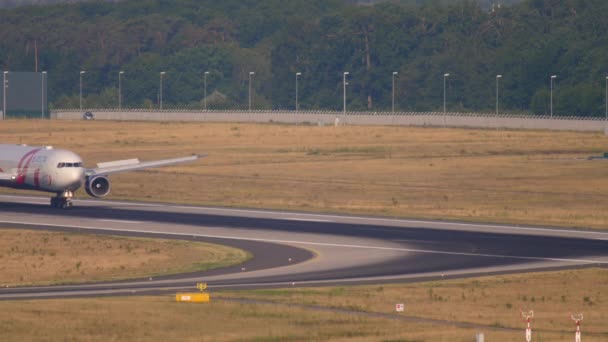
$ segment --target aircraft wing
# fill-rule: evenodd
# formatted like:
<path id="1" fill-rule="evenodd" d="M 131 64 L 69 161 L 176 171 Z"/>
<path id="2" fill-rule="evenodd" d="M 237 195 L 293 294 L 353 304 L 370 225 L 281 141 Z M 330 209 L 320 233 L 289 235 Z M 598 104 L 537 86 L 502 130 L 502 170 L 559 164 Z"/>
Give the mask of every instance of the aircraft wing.
<path id="1" fill-rule="evenodd" d="M 100 163 L 98 163 L 97 168 L 88 169 L 84 172 L 87 176 L 98 175 L 106 175 L 123 172 L 133 171 L 141 169 L 173 165 L 188 162 L 194 161 L 206 155 L 191 155 L 193 156 L 185 157 L 143 162 L 141 162 L 137 159 L 122 160 Z"/>

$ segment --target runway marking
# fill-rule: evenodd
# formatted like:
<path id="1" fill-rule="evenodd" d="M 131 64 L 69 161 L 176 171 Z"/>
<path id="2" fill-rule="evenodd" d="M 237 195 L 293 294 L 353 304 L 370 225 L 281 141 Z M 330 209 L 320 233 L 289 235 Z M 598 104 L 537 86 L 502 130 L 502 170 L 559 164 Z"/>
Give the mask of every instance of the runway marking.
<path id="1" fill-rule="evenodd" d="M 161 207 L 166 205 L 160 204 L 144 203 L 130 202 L 108 201 L 104 201 L 85 199 L 74 200 L 74 202 L 90 203 L 105 204 L 124 205 L 131 206 L 154 207 Z M 44 198 L 31 196 L 24 196 L 6 195 L 2 194 L 0 197 L 5 198 L 12 198 L 32 200 L 42 203 L 48 202 L 48 198 Z"/>
<path id="2" fill-rule="evenodd" d="M 140 221 L 136 221 L 124 220 L 106 219 L 98 219 L 98 221 L 107 222 L 119 223 L 136 224 L 143 223 Z"/>
<path id="3" fill-rule="evenodd" d="M 296 221 L 311 222 L 335 222 L 331 220 L 315 219 L 297 218 L 296 218 L 284 218 L 284 220 Z"/>
<path id="4" fill-rule="evenodd" d="M 0 195 L 0 197 L 9 198 L 30 199 L 28 200 L 37 200 L 46 202 L 48 199 L 49 198 L 45 198 L 30 196 L 24 196 L 6 195 Z"/>
<path id="5" fill-rule="evenodd" d="M 429 240 L 425 240 L 407 239 L 395 239 L 389 241 L 396 242 L 406 242 L 413 243 L 424 244 L 437 243 L 437 241 Z"/>
<path id="6" fill-rule="evenodd" d="M 76 201 L 79 202 L 89 203 L 102 204 L 106 204 L 119 205 L 130 206 L 151 207 L 162 207 L 166 205 L 161 204 L 144 203 L 130 202 L 105 201 L 94 200 L 84 199 L 80 199 Z"/>
<path id="7" fill-rule="evenodd" d="M 422 224 L 427 226 L 419 228 L 434 228 L 427 225 L 434 225 L 446 227 L 468 227 L 480 229 L 490 228 L 491 229 L 509 229 L 517 231 L 532 231 L 562 233 L 572 233 L 580 235 L 581 239 L 585 235 L 606 236 L 606 238 L 592 237 L 587 239 L 604 240 L 608 240 L 608 232 L 548 228 L 534 227 L 527 227 L 507 225 L 466 223 L 433 221 L 398 219 L 340 215 L 305 213 L 284 212 L 268 210 L 241 209 L 206 207 L 188 206 L 169 204 L 161 204 L 130 202 L 101 201 L 97 200 L 85 200 L 77 200 L 77 202 L 94 203 L 109 205 L 120 205 L 150 207 L 161 207 L 202 211 L 208 211 L 229 212 L 258 214 L 266 214 L 300 216 L 304 219 L 307 217 L 316 217 L 322 220 L 331 220 L 327 222 L 342 222 L 339 220 L 360 220 L 370 222 L 379 222 L 403 224 Z M 0 197 L 11 198 L 21 198 L 41 200 L 39 197 L 2 195 Z M 281 217 L 273 219 L 286 219 Z"/>
<path id="8" fill-rule="evenodd" d="M 327 222 L 340 222 L 337 220 L 362 220 L 372 222 L 380 222 L 410 224 L 423 224 L 427 225 L 432 224 L 447 227 L 453 226 L 462 227 L 501 229 L 507 229 L 527 231 L 574 233 L 582 235 L 593 235 L 606 236 L 608 240 L 608 232 L 562 229 L 535 227 L 526 227 L 509 225 L 489 224 L 449 222 L 402 219 L 396 219 L 376 217 L 353 216 L 324 214 L 283 212 L 279 211 L 229 208 L 202 207 L 165 204 L 127 203 L 123 203 L 125 204 L 146 206 L 205 211 L 231 212 L 257 214 L 266 214 L 300 216 L 304 219 L 307 217 L 316 217 L 322 220 L 330 220 Z M 85 200 L 91 202 L 124 204 L 121 202 Z M 279 217 L 274 219 L 287 219 Z M 596 238 L 595 239 L 600 240 L 603 238 Z"/>
<path id="9" fill-rule="evenodd" d="M 355 245 L 325 243 L 305 241 L 253 238 L 191 233 L 161 232 L 126 229 L 72 225 L 31 222 L 7 221 L 0 221 L 0 223 L 24 225 L 34 225 L 52 227 L 57 227 L 100 230 L 133 233 L 140 233 L 158 235 L 166 235 L 185 236 L 194 237 L 192 236 L 211 238 L 231 240 L 254 241 L 271 243 L 288 244 L 344 248 L 391 251 L 415 253 L 435 254 L 446 255 L 509 259 L 537 261 L 549 261 L 564 262 L 580 264 L 608 264 L 608 261 L 588 259 L 557 258 L 545 257 L 517 256 L 494 254 L 482 254 L 433 250 L 417 249 L 394 247 Z"/>

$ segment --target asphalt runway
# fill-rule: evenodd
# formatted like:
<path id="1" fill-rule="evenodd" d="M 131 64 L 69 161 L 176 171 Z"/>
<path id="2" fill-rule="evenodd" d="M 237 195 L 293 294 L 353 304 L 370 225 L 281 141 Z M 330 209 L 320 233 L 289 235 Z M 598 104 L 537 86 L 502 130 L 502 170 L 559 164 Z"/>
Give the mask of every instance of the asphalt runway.
<path id="1" fill-rule="evenodd" d="M 69 210 L 50 209 L 47 197 L 35 197 L 0 195 L 0 227 L 17 227 L 196 240 L 225 244 L 250 251 L 255 257 L 243 265 L 200 273 L 115 282 L 64 286 L 0 288 L 0 299 L 143 294 L 195 289 L 196 282 L 206 282 L 210 289 L 235 288 L 239 289 L 296 286 L 331 285 L 412 281 L 562 268 L 567 267 L 608 266 L 608 232 L 599 231 L 435 221 L 430 221 L 273 211 L 190 206 L 154 203 L 121 202 L 96 200 L 74 200 L 75 207 Z"/>

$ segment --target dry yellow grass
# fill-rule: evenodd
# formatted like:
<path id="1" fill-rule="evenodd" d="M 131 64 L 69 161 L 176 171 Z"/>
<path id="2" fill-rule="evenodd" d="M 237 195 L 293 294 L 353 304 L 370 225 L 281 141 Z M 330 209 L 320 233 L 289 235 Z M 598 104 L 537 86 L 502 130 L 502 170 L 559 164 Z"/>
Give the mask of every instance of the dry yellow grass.
<path id="1" fill-rule="evenodd" d="M 90 167 L 100 161 L 137 157 L 145 160 L 206 152 L 210 156 L 198 163 L 113 176 L 113 192 L 109 198 L 176 202 L 225 206 L 234 206 L 427 218 L 583 227 L 608 228 L 608 183 L 604 175 L 608 161 L 580 159 L 608 151 L 608 137 L 598 133 L 356 126 L 337 127 L 296 126 L 269 124 L 210 124 L 188 123 L 58 121 L 3 121 L 0 127 L 0 140 L 9 143 L 48 144 L 73 150 L 82 155 Z M 81 189 L 77 196 L 86 196 Z"/>
<path id="2" fill-rule="evenodd" d="M 313 288 L 246 291 L 225 291 L 213 293 L 211 304 L 176 304 L 172 296 L 54 300 L 34 301 L 0 301 L 0 333 L 4 340 L 22 340 L 163 341 L 443 341 L 473 341 L 476 332 L 484 332 L 486 341 L 523 341 L 525 324 L 519 319 L 519 308 L 533 309 L 536 317 L 533 322 L 534 341 L 573 341 L 574 324 L 569 317 L 569 312 L 584 313 L 585 318 L 582 324 L 584 341 L 604 341 L 608 339 L 606 300 L 608 285 L 608 271 L 601 269 L 582 270 L 523 275 L 511 275 L 415 284 L 401 284 L 336 288 Z M 448 325 L 395 320 L 352 313 L 335 312 L 303 307 L 298 304 L 351 309 L 357 311 L 475 323 L 496 327 L 513 327 L 516 331 L 494 331 L 487 328 L 459 328 Z M 272 301 L 278 304 L 236 302 L 225 300 L 233 297 Z M 406 303 L 406 312 L 402 314 L 393 313 L 395 303 Z M 289 306 L 288 303 L 297 303 L 296 307 Z"/>
<path id="3" fill-rule="evenodd" d="M 415 323 L 406 323 L 389 320 L 271 305 L 234 303 L 214 300 L 212 295 L 211 304 L 176 304 L 169 296 L 159 297 L 101 298 L 6 302 L 0 302 L 0 333 L 4 341 L 73 341 L 263 341 L 273 342 L 302 341 L 396 341 L 401 337 L 403 341 L 470 341 L 474 336 L 474 332 L 470 330 Z"/>
<path id="4" fill-rule="evenodd" d="M 535 316 L 532 326 L 545 332 L 571 330 L 575 324 L 570 321 L 570 313 L 584 313 L 583 328 L 588 333 L 595 333 L 598 341 L 608 341 L 608 311 L 606 307 L 608 300 L 608 270 L 599 268 L 590 269 L 496 276 L 412 284 L 402 284 L 329 288 L 314 288 L 248 291 L 227 293 L 221 295 L 229 297 L 272 300 L 283 303 L 292 303 L 318 305 L 343 308 L 355 308 L 362 311 L 390 313 L 396 303 L 404 303 L 406 307 L 406 315 L 428 318 L 474 323 L 492 326 L 515 328 L 523 327 L 519 310 L 534 310 Z"/>
<path id="5" fill-rule="evenodd" d="M 173 240 L 118 237 L 99 235 L 90 235 L 16 229 L 2 229 L 0 243 L 0 286 L 13 286 L 55 284 L 101 281 L 143 277 L 199 271 L 237 264 L 246 261 L 250 256 L 247 252 L 230 247 L 204 243 Z"/>
<path id="6" fill-rule="evenodd" d="M 94 162 L 135 157 L 151 159 L 205 152 L 210 156 L 201 163 L 113 176 L 113 199 L 132 199 L 218 205 L 369 214 L 381 215 L 608 228 L 608 183 L 604 177 L 605 161 L 589 161 L 578 159 L 608 151 L 608 137 L 595 133 L 412 128 L 402 127 L 327 127 L 233 124 L 5 121 L 0 126 L 0 139 L 6 143 L 49 144 L 77 151 L 92 167 Z M 291 340 L 408 341 L 472 341 L 475 330 L 363 317 L 280 306 L 213 301 L 210 305 L 177 305 L 168 297 L 142 297 L 35 301 L 0 302 L 0 335 L 7 340 L 128 340 L 287 341 Z M 519 308 L 530 308 L 536 311 L 534 326 L 546 330 L 537 335 L 544 341 L 571 341 L 574 327 L 568 317 L 569 312 L 584 312 L 583 333 L 585 341 L 607 341 L 605 306 L 608 280 L 605 269 L 504 276 L 430 283 L 360 287 L 244 292 L 221 292 L 221 296 L 269 299 L 275 301 L 347 307 L 378 312 L 391 312 L 396 302 L 405 302 L 407 315 L 522 328 L 521 334 L 485 331 L 488 341 L 523 341 L 523 325 L 517 316 Z M 164 187 L 149 184 L 172 184 Z"/>

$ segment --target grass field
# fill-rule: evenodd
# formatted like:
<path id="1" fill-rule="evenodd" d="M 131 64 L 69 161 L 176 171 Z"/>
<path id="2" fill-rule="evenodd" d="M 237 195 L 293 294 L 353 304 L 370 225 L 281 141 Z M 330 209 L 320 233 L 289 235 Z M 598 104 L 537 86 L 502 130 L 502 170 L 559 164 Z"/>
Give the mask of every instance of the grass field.
<path id="1" fill-rule="evenodd" d="M 206 243 L 174 240 L 119 237 L 100 235 L 66 233 L 17 229 L 0 229 L 0 286 L 47 285 L 124 279 L 200 271 L 239 264 L 251 257 L 247 252 L 234 248 Z"/>
<path id="2" fill-rule="evenodd" d="M 608 229 L 608 182 L 604 179 L 607 161 L 584 159 L 608 151 L 608 137 L 597 133 L 385 127 L 332 127 L 236 124 L 158 123 L 8 120 L 0 125 L 2 143 L 48 144 L 78 152 L 91 167 L 96 162 L 135 157 L 145 160 L 208 152 L 204 162 L 112 176 L 113 192 L 110 198 L 311 211 L 596 228 Z M 307 341 L 311 340 L 386 341 L 473 341 L 476 331 L 484 331 L 487 341 L 524 341 L 523 323 L 519 320 L 519 308 L 535 310 L 535 341 L 573 341 L 574 324 L 569 320 L 569 312 L 584 312 L 583 331 L 584 341 L 608 341 L 607 315 L 608 272 L 604 268 L 478 278 L 427 283 L 335 288 L 313 288 L 213 293 L 210 305 L 185 305 L 174 303 L 171 296 L 0 302 L 0 335 L 3 340 L 54 340 Z M 450 325 L 396 320 L 361 314 L 366 312 L 392 314 L 396 302 L 406 304 L 406 316 L 482 324 L 490 328 L 461 328 Z M 517 332 L 493 331 L 492 327 L 522 328 Z M 319 310 L 313 306 L 345 309 L 353 312 Z M 244 303 L 231 301 L 237 297 L 263 302 Z"/>
<path id="3" fill-rule="evenodd" d="M 519 310 L 535 310 L 534 328 L 548 332 L 572 329 L 569 313 L 584 313 L 584 330 L 602 337 L 602 341 L 608 340 L 608 311 L 606 307 L 608 300 L 608 270 L 604 268 L 589 268 L 589 269 L 484 277 L 410 284 L 403 284 L 323 288 L 311 288 L 250 291 L 223 295 L 229 297 L 267 300 L 288 304 L 298 304 L 317 305 L 370 312 L 387 312 L 394 308 L 395 303 L 404 303 L 406 307 L 406 314 L 425 318 L 474 323 L 490 326 L 515 328 L 522 327 Z"/>
<path id="4" fill-rule="evenodd" d="M 19 340 L 152 341 L 444 341 L 474 341 L 475 332 L 483 332 L 487 341 L 524 341 L 524 324 L 519 317 L 519 309 L 532 309 L 536 313 L 533 321 L 534 341 L 573 341 L 574 324 L 568 315 L 572 312 L 585 314 L 582 327 L 584 341 L 608 341 L 608 312 L 605 308 L 608 290 L 608 271 L 604 269 L 586 269 L 577 271 L 548 272 L 539 274 L 499 276 L 414 284 L 402 284 L 329 288 L 309 288 L 229 292 L 212 292 L 210 304 L 175 304 L 173 296 L 77 299 L 33 301 L 0 301 L 0 335 L 7 341 Z M 428 318 L 452 321 L 440 324 L 414 320 L 410 318 Z M 394 312 L 395 303 L 405 303 L 406 311 L 400 315 Z M 478 327 L 457 327 L 458 321 L 483 325 Z M 229 298 L 247 298 L 259 300 L 254 302 L 235 301 Z M 514 329 L 509 331 L 496 331 L 501 327 Z M 366 314 L 378 312 L 382 316 Z"/>
<path id="5" fill-rule="evenodd" d="M 77 151 L 91 167 L 97 162 L 134 157 L 146 160 L 207 152 L 208 157 L 197 163 L 112 176 L 112 193 L 109 198 L 325 212 L 334 212 L 390 216 L 581 227 L 608 228 L 608 182 L 605 178 L 608 161 L 584 159 L 608 150 L 608 137 L 598 133 L 355 126 L 327 127 L 266 124 L 218 124 L 134 122 L 8 120 L 0 125 L 0 140 L 5 143 L 48 144 Z M 76 196 L 87 197 L 81 189 Z"/>

